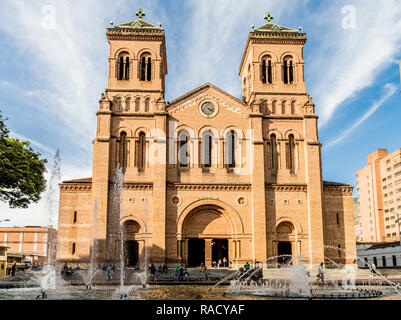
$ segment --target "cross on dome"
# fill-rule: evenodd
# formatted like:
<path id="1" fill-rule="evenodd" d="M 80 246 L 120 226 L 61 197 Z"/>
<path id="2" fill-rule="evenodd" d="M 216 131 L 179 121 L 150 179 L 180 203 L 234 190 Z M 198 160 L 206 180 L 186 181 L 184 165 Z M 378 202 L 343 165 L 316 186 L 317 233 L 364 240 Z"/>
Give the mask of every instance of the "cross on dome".
<path id="1" fill-rule="evenodd" d="M 137 15 L 139 19 L 142 19 L 143 16 L 145 16 L 145 12 L 140 8 L 136 13 L 136 17 Z"/>
<path id="2" fill-rule="evenodd" d="M 264 19 L 268 21 L 268 23 L 270 23 L 272 19 L 273 20 L 274 19 L 273 15 L 269 12 L 267 12 L 264 17 Z"/>

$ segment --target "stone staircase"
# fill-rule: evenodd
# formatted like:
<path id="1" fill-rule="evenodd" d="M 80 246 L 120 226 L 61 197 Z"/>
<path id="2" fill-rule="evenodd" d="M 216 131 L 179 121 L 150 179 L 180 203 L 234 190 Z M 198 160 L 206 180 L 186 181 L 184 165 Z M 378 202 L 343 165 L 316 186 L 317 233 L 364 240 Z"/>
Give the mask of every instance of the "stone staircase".
<path id="1" fill-rule="evenodd" d="M 207 269 L 206 273 L 201 272 L 198 268 L 187 268 L 189 276 L 184 277 L 183 283 L 202 283 L 206 284 L 215 283 L 237 272 L 237 270 L 225 268 L 211 269 Z M 97 285 L 104 285 L 108 284 L 115 285 L 119 285 L 121 281 L 120 280 L 121 270 L 119 268 L 113 273 L 111 281 L 107 279 L 107 272 L 103 270 L 97 270 L 92 280 L 92 284 Z M 155 272 L 157 276 L 153 277 L 148 273 L 147 283 L 169 284 L 178 283 L 179 282 L 174 274 L 174 269 L 170 268 L 166 273 Z M 145 279 L 144 270 L 125 269 L 124 284 L 141 284 Z M 85 283 L 88 279 L 89 270 L 79 270 L 74 272 L 72 276 L 63 276 L 63 279 L 73 285 L 85 285 Z"/>

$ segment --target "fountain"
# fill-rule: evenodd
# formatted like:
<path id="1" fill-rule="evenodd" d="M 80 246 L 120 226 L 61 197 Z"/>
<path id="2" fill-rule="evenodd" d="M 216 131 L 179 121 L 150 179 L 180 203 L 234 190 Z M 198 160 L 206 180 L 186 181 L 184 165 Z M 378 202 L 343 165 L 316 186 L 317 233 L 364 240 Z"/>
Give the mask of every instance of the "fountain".
<path id="1" fill-rule="evenodd" d="M 288 257 L 278 256 L 267 259 L 265 267 L 269 268 L 277 268 L 277 262 L 286 257 L 287 262 L 282 265 L 279 274 L 275 274 L 275 279 L 261 281 L 257 281 L 250 280 L 251 276 L 246 272 L 235 279 L 230 281 L 230 286 L 224 295 L 242 295 L 286 299 L 358 299 L 377 298 L 385 296 L 397 294 L 401 296 L 398 289 L 398 286 L 381 275 L 379 280 L 376 280 L 376 285 L 381 286 L 385 283 L 391 286 L 391 290 L 387 288 L 382 290 L 371 288 L 371 280 L 367 283 L 356 286 L 356 272 L 354 266 L 350 265 L 342 267 L 329 258 L 325 257 L 324 259 L 337 267 L 344 276 L 340 282 L 330 278 L 330 274 L 326 269 L 324 272 L 324 279 L 317 282 L 310 278 L 310 273 L 302 262 L 304 257 L 301 255 L 288 259 Z M 251 273 L 256 273 L 256 270 Z"/>

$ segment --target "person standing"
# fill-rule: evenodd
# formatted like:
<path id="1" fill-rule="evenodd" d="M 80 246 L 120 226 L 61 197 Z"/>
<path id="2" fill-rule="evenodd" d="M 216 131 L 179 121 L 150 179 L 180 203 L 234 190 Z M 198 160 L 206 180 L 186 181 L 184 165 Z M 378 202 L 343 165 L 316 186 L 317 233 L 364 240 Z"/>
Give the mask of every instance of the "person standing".
<path id="1" fill-rule="evenodd" d="M 372 263 L 372 270 L 373 274 L 377 274 L 376 270 L 376 266 L 375 263 Z"/>
<path id="2" fill-rule="evenodd" d="M 323 284 L 324 280 L 324 269 L 323 265 L 324 267 L 323 263 L 321 263 L 318 270 L 318 274 L 317 276 L 318 280 L 320 280 Z"/>
<path id="3" fill-rule="evenodd" d="M 223 267 L 227 267 L 227 260 L 225 256 L 223 259 Z"/>
<path id="4" fill-rule="evenodd" d="M 16 263 L 14 263 L 12 267 L 10 272 L 11 276 L 15 276 L 16 268 Z"/>
<path id="5" fill-rule="evenodd" d="M 179 268 L 179 281 L 183 281 L 184 275 L 184 266 L 181 264 Z"/>
<path id="6" fill-rule="evenodd" d="M 110 264 L 107 268 L 107 273 L 108 281 L 110 281 L 112 277 L 112 270 Z"/>

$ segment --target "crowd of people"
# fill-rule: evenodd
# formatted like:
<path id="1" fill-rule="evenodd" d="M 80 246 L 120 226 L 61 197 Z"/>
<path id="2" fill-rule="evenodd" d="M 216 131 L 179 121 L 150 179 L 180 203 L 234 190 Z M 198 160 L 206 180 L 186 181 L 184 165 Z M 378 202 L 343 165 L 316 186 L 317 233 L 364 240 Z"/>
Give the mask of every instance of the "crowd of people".
<path id="1" fill-rule="evenodd" d="M 212 261 L 212 267 L 215 268 L 223 268 L 228 267 L 228 261 L 225 256 L 224 258 L 223 256 L 223 259 L 218 259 L 217 263 L 216 261 Z"/>

